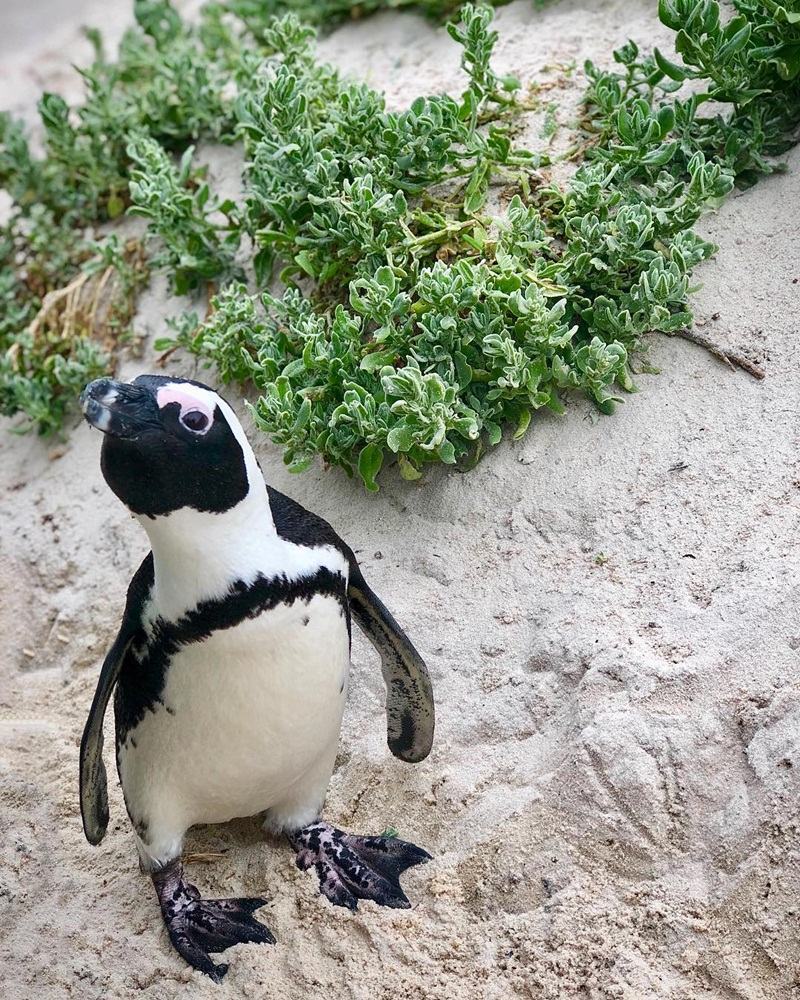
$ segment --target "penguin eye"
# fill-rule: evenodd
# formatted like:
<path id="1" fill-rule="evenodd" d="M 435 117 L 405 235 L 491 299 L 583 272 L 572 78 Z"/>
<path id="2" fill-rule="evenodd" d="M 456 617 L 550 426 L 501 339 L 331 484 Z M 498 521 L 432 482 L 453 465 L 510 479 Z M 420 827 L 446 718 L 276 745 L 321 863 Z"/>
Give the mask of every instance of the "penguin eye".
<path id="1" fill-rule="evenodd" d="M 199 410 L 191 410 L 186 413 L 182 413 L 180 417 L 180 422 L 189 430 L 195 433 L 199 433 L 205 430 L 209 424 L 209 419 L 207 415 Z"/>

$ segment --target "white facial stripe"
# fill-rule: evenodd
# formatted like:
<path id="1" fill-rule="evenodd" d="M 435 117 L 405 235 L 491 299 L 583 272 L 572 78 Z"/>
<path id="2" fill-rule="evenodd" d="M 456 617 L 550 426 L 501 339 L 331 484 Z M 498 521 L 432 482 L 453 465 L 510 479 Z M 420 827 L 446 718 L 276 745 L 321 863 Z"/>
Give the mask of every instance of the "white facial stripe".
<path id="1" fill-rule="evenodd" d="M 226 401 L 217 396 L 217 402 L 235 438 L 241 447 L 244 455 L 248 482 L 251 490 L 266 498 L 266 488 L 263 477 L 256 458 L 239 419 Z"/>

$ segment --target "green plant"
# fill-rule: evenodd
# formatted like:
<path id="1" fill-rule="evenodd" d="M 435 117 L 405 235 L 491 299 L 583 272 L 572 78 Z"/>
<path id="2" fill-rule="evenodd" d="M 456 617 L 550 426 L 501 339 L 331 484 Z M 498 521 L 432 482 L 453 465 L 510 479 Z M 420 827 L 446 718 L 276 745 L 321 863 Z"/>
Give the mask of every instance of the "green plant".
<path id="1" fill-rule="evenodd" d="M 270 46 L 283 54 L 264 85 L 239 103 L 239 117 L 246 144 L 248 197 L 243 223 L 260 247 L 255 270 L 263 283 L 276 259 L 283 261 L 282 280 L 316 279 L 311 296 L 291 288 L 281 299 L 230 288 L 213 302 L 213 317 L 182 344 L 219 367 L 222 378 L 253 382 L 263 393 L 254 408 L 255 422 L 283 447 L 290 470 L 306 469 L 317 455 L 360 475 L 369 490 L 387 456 L 396 456 L 402 475 L 417 479 L 428 461 L 471 463 L 510 426 L 521 437 L 538 407 L 561 410 L 567 392 L 579 388 L 610 414 L 622 391 L 634 390 L 630 361 L 651 332 L 677 333 L 692 321 L 687 302 L 693 268 L 716 249 L 691 231 L 695 221 L 755 169 L 774 169 L 764 156 L 780 149 L 779 128 L 790 124 L 783 82 L 772 78 L 728 115 L 701 118 L 704 92 L 682 101 L 672 99 L 681 70 L 658 54 L 643 59 L 632 42 L 614 54 L 623 70 L 604 73 L 587 63 L 584 162 L 568 185 L 530 187 L 530 172 L 543 158 L 514 148 L 513 123 L 522 111 L 514 81 L 499 81 L 490 67 L 494 36 L 489 8 L 467 4 L 450 34 L 462 47 L 471 86 L 461 98 L 418 99 L 405 114 L 388 114 L 379 95 L 317 64 L 297 21 L 279 21 L 286 40 Z M 711 0 L 683 0 L 680 21 L 718 73 L 708 92 L 717 101 L 742 95 L 721 92 L 728 42 L 742 30 L 713 22 Z M 518 188 L 501 217 L 485 215 L 489 190 L 500 182 Z M 756 120 L 773 122 L 769 138 L 743 145 L 730 139 Z M 689 13 L 695 9 L 705 26 L 694 31 Z"/>
<path id="2" fill-rule="evenodd" d="M 653 55 L 641 58 L 637 45 L 631 42 L 614 53 L 615 60 L 625 68 L 622 72 L 602 71 L 588 62 L 587 125 L 596 135 L 587 155 L 614 160 L 624 157 L 634 166 L 639 161 L 641 179 L 648 180 L 657 168 L 666 167 L 677 176 L 698 151 L 732 172 L 742 187 L 779 167 L 765 157 L 780 155 L 794 143 L 800 96 L 800 4 L 795 0 L 782 7 L 772 0 L 736 0 L 737 15 L 723 23 L 717 0 L 659 0 L 659 15 L 664 24 L 676 31 L 675 45 L 684 62 L 677 64 L 655 49 Z M 688 97 L 672 100 L 670 96 L 688 79 L 706 84 Z M 656 113 L 668 127 L 668 140 L 646 128 Z M 712 100 L 728 110 L 705 115 L 705 106 Z"/>
<path id="3" fill-rule="evenodd" d="M 715 0 L 660 0 L 660 19 L 676 31 L 677 63 L 658 51 L 644 56 L 632 41 L 615 52 L 613 71 L 587 64 L 584 114 L 568 156 L 578 162 L 573 178 L 561 186 L 543 180 L 558 108 L 546 106 L 541 150 L 521 150 L 514 139 L 528 103 L 518 80 L 497 77 L 490 60 L 496 39 L 489 5 L 467 3 L 450 29 L 470 83 L 461 96 L 418 97 L 402 112 L 387 111 L 382 95 L 317 61 L 309 18 L 325 24 L 350 13 L 406 5 L 404 1 L 229 0 L 207 4 L 196 26 L 185 25 L 167 0 L 137 0 L 137 25 L 123 38 L 118 61 L 108 62 L 97 33 L 85 104 L 74 110 L 47 94 L 40 104 L 47 146 L 44 158 L 33 157 L 16 122 L 0 117 L 0 181 L 15 202 L 10 221 L 0 235 L 0 290 L 6 309 L 0 324 L 0 401 L 6 414 L 22 410 L 45 431 L 57 426 L 73 387 L 107 363 L 97 344 L 112 350 L 130 315 L 132 297 L 149 265 L 165 268 L 176 292 L 219 287 L 203 323 L 192 312 L 176 319 L 161 347 L 185 348 L 215 367 L 223 380 L 254 384 L 260 391 L 254 419 L 282 447 L 291 470 L 307 468 L 318 455 L 360 476 L 370 490 L 384 462 L 395 458 L 404 477 L 419 478 L 428 462 L 469 465 L 508 428 L 519 438 L 542 406 L 559 412 L 571 391 L 582 391 L 606 414 L 633 385 L 632 361 L 652 332 L 686 333 L 692 270 L 715 251 L 691 229 L 702 213 L 720 204 L 735 182 L 743 187 L 780 166 L 772 159 L 791 144 L 800 116 L 800 12 L 797 0 L 736 0 L 737 14 L 724 22 Z M 216 199 L 191 149 L 202 138 L 243 144 L 245 193 L 240 204 Z M 146 257 L 135 261 L 73 233 L 114 220 L 126 208 L 149 221 Z M 105 273 L 120 305 L 65 332 L 66 315 L 51 306 Z M 240 249 L 252 243 L 253 293 L 242 282 Z M 456 7 L 447 0 L 413 3 L 437 18 Z M 279 276 L 287 289 L 282 296 L 262 290 Z M 691 97 L 679 90 L 691 78 Z"/>
<path id="4" fill-rule="evenodd" d="M 275 17 L 290 13 L 305 23 L 329 29 L 347 18 L 360 18 L 384 9 L 394 10 L 413 9 L 435 20 L 440 20 L 456 12 L 461 5 L 462 0 L 221 0 L 220 6 L 240 18 L 255 38 L 261 39 Z M 497 0 L 497 7 L 511 0 Z"/>
<path id="5" fill-rule="evenodd" d="M 171 275 L 172 287 L 176 294 L 184 294 L 204 283 L 232 277 L 238 274 L 233 257 L 239 244 L 239 230 L 231 214 L 236 207 L 232 201 L 212 202 L 208 184 L 192 170 L 193 146 L 187 148 L 176 168 L 163 149 L 155 140 L 143 136 L 130 142 L 127 152 L 132 164 L 129 183 L 131 203 L 129 214 L 150 219 L 150 230 L 160 238 L 159 247 L 152 258 L 153 266 L 166 268 Z M 214 223 L 211 218 L 214 214 L 226 216 L 226 223 Z"/>

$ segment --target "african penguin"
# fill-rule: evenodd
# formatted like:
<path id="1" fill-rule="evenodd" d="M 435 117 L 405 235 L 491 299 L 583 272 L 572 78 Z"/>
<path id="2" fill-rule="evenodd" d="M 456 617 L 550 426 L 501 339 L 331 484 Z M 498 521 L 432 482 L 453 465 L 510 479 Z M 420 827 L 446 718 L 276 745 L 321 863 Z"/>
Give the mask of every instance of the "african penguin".
<path id="1" fill-rule="evenodd" d="M 360 898 L 391 907 L 409 907 L 398 878 L 409 867 L 431 858 L 424 850 L 395 838 L 350 836 L 320 820 L 320 812 L 334 766 L 347 689 L 351 614 L 380 653 L 387 690 L 388 744 L 397 758 L 414 763 L 427 757 L 433 740 L 434 704 L 426 665 L 393 617 L 365 582 L 354 555 L 328 523 L 266 484 L 240 423 L 228 403 L 208 386 L 184 379 L 143 374 L 129 384 L 102 378 L 89 384 L 80 396 L 86 421 L 104 433 L 100 465 L 107 484 L 145 528 L 152 549 L 132 578 L 120 630 L 103 664 L 80 748 L 80 798 L 85 835 L 92 845 L 101 842 L 109 820 L 102 731 L 105 709 L 114 688 L 117 767 L 142 866 L 151 875 L 172 944 L 188 963 L 218 981 L 228 969 L 209 957 L 239 942 L 275 942 L 271 932 L 252 915 L 265 901 L 259 898 L 205 900 L 183 877 L 181 846 L 189 826 L 263 813 L 267 829 L 287 835 L 301 869 L 316 868 L 322 893 L 334 904 L 355 909 Z"/>

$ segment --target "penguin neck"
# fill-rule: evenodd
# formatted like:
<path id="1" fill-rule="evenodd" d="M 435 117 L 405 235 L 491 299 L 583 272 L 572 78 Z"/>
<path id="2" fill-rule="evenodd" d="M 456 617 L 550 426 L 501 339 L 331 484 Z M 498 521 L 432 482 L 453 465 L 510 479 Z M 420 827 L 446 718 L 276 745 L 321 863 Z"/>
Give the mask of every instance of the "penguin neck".
<path id="1" fill-rule="evenodd" d="M 263 478 L 259 474 L 255 482 L 250 477 L 250 487 L 245 498 L 229 510 L 219 513 L 203 512 L 190 508 L 182 508 L 163 516 L 138 518 L 149 537 L 154 561 L 154 582 L 153 597 L 159 614 L 170 620 L 175 620 L 202 601 L 222 597 L 236 580 L 250 584 L 271 561 L 270 553 L 274 548 L 277 535 Z"/>

